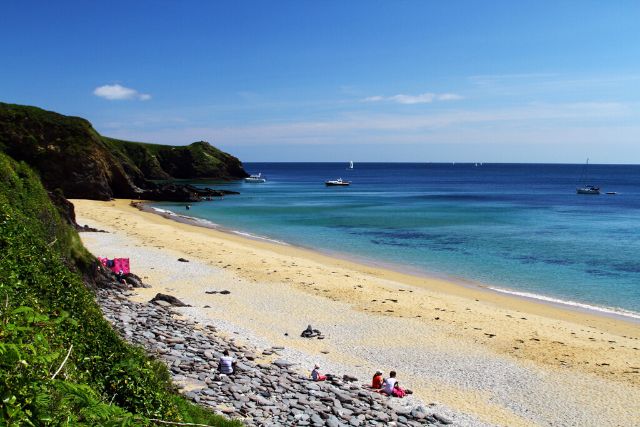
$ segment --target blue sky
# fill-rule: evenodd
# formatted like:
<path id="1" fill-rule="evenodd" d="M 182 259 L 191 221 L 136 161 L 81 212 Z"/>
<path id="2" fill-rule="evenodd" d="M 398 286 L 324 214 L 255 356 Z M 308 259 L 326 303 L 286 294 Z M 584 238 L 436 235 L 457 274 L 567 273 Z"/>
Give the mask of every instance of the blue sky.
<path id="1" fill-rule="evenodd" d="M 204 139 L 246 161 L 382 161 L 583 162 L 587 156 L 594 163 L 640 163 L 640 2 L 636 1 L 346 1 L 227 1 L 45 2 L 5 1 L 0 14 L 0 101 L 32 105 L 89 119 L 101 134 L 130 140 L 181 145 Z"/>

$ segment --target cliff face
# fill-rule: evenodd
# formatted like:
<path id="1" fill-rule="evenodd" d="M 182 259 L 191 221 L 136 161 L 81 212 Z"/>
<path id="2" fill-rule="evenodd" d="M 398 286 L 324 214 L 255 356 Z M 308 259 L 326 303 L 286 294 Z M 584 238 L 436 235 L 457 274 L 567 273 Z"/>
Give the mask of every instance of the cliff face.
<path id="1" fill-rule="evenodd" d="M 82 198 L 107 200 L 113 197 L 132 198 L 163 199 L 163 187 L 148 180 L 167 180 L 173 178 L 191 179 L 206 178 L 225 180 L 238 179 L 248 176 L 238 159 L 220 151 L 203 141 L 186 146 L 176 147 L 116 140 L 99 135 L 87 120 L 66 116 L 33 107 L 0 103 L 0 150 L 17 160 L 26 162 L 39 173 L 44 184 L 50 191 L 60 187 L 67 198 Z M 189 191 L 177 191 L 173 188 L 170 200 L 185 200 L 189 198 Z"/>
<path id="2" fill-rule="evenodd" d="M 185 179 L 210 178 L 225 179 L 236 179 L 248 176 L 244 170 L 240 161 L 236 158 L 215 148 L 208 143 L 203 141 L 193 143 L 187 146 L 170 146 L 154 144 L 146 144 L 117 140 L 109 138 L 103 138 L 105 142 L 132 161 L 138 169 L 142 171 L 147 179 L 168 179 L 172 178 Z"/>

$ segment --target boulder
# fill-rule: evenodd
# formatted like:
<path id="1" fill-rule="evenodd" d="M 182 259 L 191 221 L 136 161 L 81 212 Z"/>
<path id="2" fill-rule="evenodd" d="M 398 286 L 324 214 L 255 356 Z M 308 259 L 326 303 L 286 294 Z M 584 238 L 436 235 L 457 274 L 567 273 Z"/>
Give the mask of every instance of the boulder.
<path id="1" fill-rule="evenodd" d="M 149 302 L 154 303 L 155 303 L 159 301 L 163 301 L 170 304 L 170 305 L 182 307 L 189 307 L 191 306 L 184 303 L 175 297 L 170 295 L 159 293 Z"/>

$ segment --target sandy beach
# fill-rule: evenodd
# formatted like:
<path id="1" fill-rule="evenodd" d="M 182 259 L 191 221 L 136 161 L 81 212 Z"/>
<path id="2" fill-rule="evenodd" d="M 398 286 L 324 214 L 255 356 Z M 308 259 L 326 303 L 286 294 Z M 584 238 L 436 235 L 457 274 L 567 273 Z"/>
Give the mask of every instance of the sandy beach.
<path id="1" fill-rule="evenodd" d="M 129 199 L 106 202 L 73 199 L 79 224 L 104 229 L 109 233 L 81 233 L 84 244 L 96 256 L 131 258 L 132 271 L 153 287 L 137 290 L 137 301 L 148 301 L 158 292 L 172 294 L 194 307 L 179 309 L 182 313 L 204 323 L 214 324 L 237 339 L 245 339 L 257 346 L 285 346 L 288 358 L 299 363 L 301 371 L 309 368 L 318 361 L 325 371 L 356 374 L 364 382 L 378 369 L 398 371 L 399 380 L 425 402 L 436 402 L 460 415 L 457 424 L 526 426 L 533 425 L 640 425 L 640 323 L 546 304 L 435 278 L 414 276 L 332 257 L 296 247 L 255 240 L 211 229 L 181 223 L 129 206 Z M 300 339 L 300 332 L 309 324 L 325 333 L 325 340 Z M 204 293 L 229 289 L 229 295 Z"/>

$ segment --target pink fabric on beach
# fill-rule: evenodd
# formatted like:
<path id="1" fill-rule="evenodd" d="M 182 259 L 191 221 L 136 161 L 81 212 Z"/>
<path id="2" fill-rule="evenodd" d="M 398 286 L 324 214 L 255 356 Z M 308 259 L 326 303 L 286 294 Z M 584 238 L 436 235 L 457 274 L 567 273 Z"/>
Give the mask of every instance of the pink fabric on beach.
<path id="1" fill-rule="evenodd" d="M 130 273 L 129 260 L 128 258 L 115 258 L 114 261 L 114 266 L 113 271 L 117 273 L 121 270 L 122 270 L 124 274 L 128 274 Z"/>
<path id="2" fill-rule="evenodd" d="M 114 261 L 113 267 L 109 268 L 115 273 L 118 273 L 121 269 L 125 275 L 130 273 L 130 262 L 129 258 L 116 258 L 112 260 Z M 104 267 L 107 267 L 108 258 L 97 257 L 98 259 Z"/>

